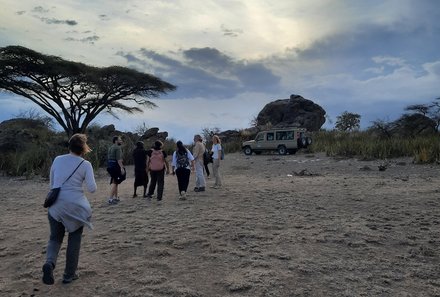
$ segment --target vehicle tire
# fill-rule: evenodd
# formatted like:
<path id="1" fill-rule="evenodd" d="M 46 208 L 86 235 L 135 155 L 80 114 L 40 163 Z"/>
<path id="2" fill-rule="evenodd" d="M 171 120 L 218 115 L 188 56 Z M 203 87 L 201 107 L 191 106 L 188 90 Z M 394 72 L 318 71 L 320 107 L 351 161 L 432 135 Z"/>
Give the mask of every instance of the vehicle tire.
<path id="1" fill-rule="evenodd" d="M 252 155 L 252 149 L 248 146 L 247 146 L 243 148 L 243 151 L 245 155 Z"/>
<path id="2" fill-rule="evenodd" d="M 290 152 L 288 153 L 292 155 L 296 154 L 297 150 L 298 149 L 291 149 L 287 151 Z"/>
<path id="3" fill-rule="evenodd" d="M 298 148 L 305 148 L 307 146 L 307 142 L 306 138 L 302 137 L 300 138 L 298 138 Z"/>
<path id="4" fill-rule="evenodd" d="M 261 155 L 262 152 L 260 151 L 255 151 L 256 156 L 257 155 Z"/>
<path id="5" fill-rule="evenodd" d="M 285 146 L 283 145 L 279 145 L 281 146 L 278 146 L 277 150 L 279 155 L 285 155 L 287 154 L 287 150 Z"/>

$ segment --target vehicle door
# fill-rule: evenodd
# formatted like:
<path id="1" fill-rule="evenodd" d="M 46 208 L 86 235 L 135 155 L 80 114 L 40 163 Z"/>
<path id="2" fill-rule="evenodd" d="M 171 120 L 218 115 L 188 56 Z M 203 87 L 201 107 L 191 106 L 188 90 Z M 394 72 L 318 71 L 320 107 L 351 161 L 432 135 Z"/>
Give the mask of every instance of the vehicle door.
<path id="1" fill-rule="evenodd" d="M 269 132 L 266 132 L 266 140 L 264 145 L 264 149 L 267 149 L 272 150 L 277 148 L 277 142 L 275 136 L 276 138 L 275 132 L 273 131 Z"/>
<path id="2" fill-rule="evenodd" d="M 265 132 L 262 132 L 258 133 L 255 139 L 255 148 L 252 149 L 264 149 L 264 145 L 266 137 Z"/>

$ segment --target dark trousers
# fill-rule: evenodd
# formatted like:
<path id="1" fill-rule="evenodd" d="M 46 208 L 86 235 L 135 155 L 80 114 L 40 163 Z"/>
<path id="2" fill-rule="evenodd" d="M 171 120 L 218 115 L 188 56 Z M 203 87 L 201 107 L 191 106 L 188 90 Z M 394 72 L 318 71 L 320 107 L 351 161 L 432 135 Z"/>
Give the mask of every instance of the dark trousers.
<path id="1" fill-rule="evenodd" d="M 183 191 L 187 192 L 188 184 L 189 186 L 190 173 L 191 173 L 190 169 L 184 168 L 179 168 L 175 171 L 176 173 L 176 174 L 178 182 L 179 193 Z"/>
<path id="2" fill-rule="evenodd" d="M 158 188 L 157 189 L 157 199 L 160 200 L 162 199 L 164 187 L 164 181 L 165 169 L 158 171 L 150 171 L 150 179 L 151 179 L 149 188 L 148 195 L 153 195 L 154 192 L 157 184 Z"/>
<path id="3" fill-rule="evenodd" d="M 81 226 L 79 229 L 73 232 L 69 233 L 68 238 L 68 243 L 66 253 L 66 264 L 64 274 L 65 278 L 74 277 L 78 264 L 83 228 Z M 65 233 L 65 228 L 63 224 L 59 222 L 54 219 L 48 214 L 49 223 L 50 227 L 50 237 L 47 248 L 47 258 L 46 262 L 52 263 L 55 268 L 59 251 L 61 247 Z"/>
<path id="4" fill-rule="evenodd" d="M 210 172 L 208 166 L 209 163 L 205 163 L 204 166 L 206 173 L 208 177 L 210 176 Z"/>

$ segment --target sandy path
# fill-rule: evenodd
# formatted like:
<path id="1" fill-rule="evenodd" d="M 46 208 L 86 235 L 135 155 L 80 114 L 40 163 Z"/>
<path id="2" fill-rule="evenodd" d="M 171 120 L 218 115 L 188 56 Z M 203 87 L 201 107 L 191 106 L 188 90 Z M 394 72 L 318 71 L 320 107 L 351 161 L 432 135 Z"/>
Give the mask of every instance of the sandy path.
<path id="1" fill-rule="evenodd" d="M 61 284 L 66 249 L 62 249 L 55 274 L 56 282 L 54 286 L 43 285 L 40 280 L 48 232 L 47 213 L 41 205 L 47 186 L 47 181 L 2 177 L 3 192 L 0 210 L 0 296 L 440 296 L 440 205 L 439 166 L 410 164 L 409 160 L 392 161 L 387 171 L 378 172 L 379 161 L 360 162 L 354 159 L 336 160 L 319 154 L 311 156 L 300 154 L 292 156 L 265 155 L 248 157 L 241 154 L 228 154 L 223 167 L 225 189 L 191 194 L 188 201 L 178 201 L 175 176 L 167 176 L 164 200 L 161 204 L 141 198 L 131 198 L 133 177 L 121 185 L 121 204 L 107 207 L 105 200 L 108 189 L 106 174 L 101 170 L 97 174 L 99 192 L 89 196 L 94 212 L 94 231 L 85 231 L 79 266 L 80 279 L 69 285 Z M 194 188 L 194 174 L 189 187 Z"/>

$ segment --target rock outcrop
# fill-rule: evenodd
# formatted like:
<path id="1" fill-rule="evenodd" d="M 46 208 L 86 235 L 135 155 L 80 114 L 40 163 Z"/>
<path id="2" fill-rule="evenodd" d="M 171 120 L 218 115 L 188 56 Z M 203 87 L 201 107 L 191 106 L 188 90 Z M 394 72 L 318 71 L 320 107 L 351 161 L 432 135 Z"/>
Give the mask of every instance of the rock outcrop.
<path id="1" fill-rule="evenodd" d="M 46 142 L 49 137 L 53 134 L 45 125 L 44 121 L 38 120 L 21 118 L 17 118 L 4 121 L 0 123 L 0 152 L 23 150 L 28 147 L 34 143 L 40 143 Z"/>
<path id="2" fill-rule="evenodd" d="M 168 136 L 168 132 L 164 131 L 165 132 L 159 132 L 159 128 L 155 127 L 149 129 L 141 136 L 140 140 L 145 140 L 154 141 L 158 140 L 165 141 Z"/>
<path id="3" fill-rule="evenodd" d="M 310 100 L 304 98 L 298 95 L 291 95 L 289 99 L 280 99 L 267 104 L 260 112 L 257 117 L 257 125 L 261 126 L 269 124 L 276 127 L 294 126 L 307 128 L 310 131 L 316 131 L 320 129 L 325 122 L 325 111 L 322 107 Z"/>

